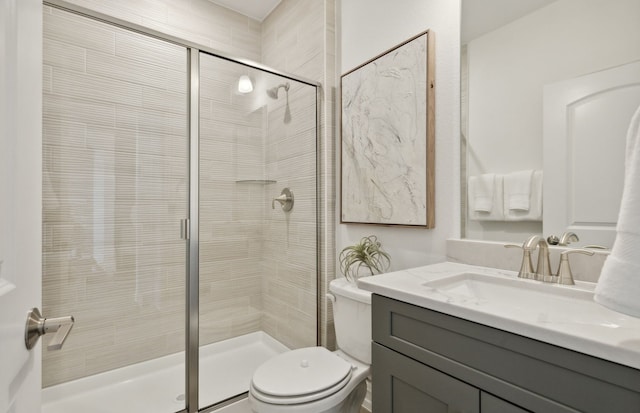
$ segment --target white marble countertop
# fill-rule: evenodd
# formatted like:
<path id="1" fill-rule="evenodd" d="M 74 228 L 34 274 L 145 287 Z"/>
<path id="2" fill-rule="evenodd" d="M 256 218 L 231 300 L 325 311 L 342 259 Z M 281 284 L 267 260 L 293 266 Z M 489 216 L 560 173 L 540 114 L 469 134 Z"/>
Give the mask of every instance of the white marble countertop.
<path id="1" fill-rule="evenodd" d="M 449 262 L 437 264 L 373 276 L 360 278 L 358 282 L 359 287 L 377 294 L 503 330 L 635 368 L 640 370 L 640 319 L 615 312 L 593 302 L 593 291 L 596 284 L 583 282 L 571 287 L 543 283 L 538 281 L 518 279 L 516 272 Z M 528 284 L 533 289 L 570 289 L 568 297 L 558 305 L 555 301 L 549 304 L 541 294 L 539 306 L 525 301 L 519 303 L 512 300 L 506 305 L 488 305 L 481 300 L 449 296 L 423 284 L 464 272 L 502 277 Z"/>

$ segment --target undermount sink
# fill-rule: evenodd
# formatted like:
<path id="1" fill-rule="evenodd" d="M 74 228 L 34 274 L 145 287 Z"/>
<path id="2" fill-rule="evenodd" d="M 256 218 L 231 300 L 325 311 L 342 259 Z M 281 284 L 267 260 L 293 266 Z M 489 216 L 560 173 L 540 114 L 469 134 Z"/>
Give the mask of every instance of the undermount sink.
<path id="1" fill-rule="evenodd" d="M 512 277 L 469 272 L 462 272 L 422 283 L 425 295 L 436 300 L 507 318 L 544 324 L 548 323 L 581 324 L 608 326 L 616 326 L 608 314 L 603 317 L 593 299 L 593 288 L 577 286 L 568 286 Z"/>
<path id="2" fill-rule="evenodd" d="M 576 299 L 592 300 L 593 292 L 576 287 L 569 287 L 548 283 L 544 283 L 528 280 L 508 277 L 501 275 L 493 275 L 470 272 L 463 272 L 421 284 L 432 292 L 443 296 L 448 302 L 471 303 L 478 305 L 505 305 L 528 308 L 531 312 L 531 306 L 539 307 L 544 299 L 547 305 L 549 300 L 556 301 L 560 304 L 568 300 L 572 301 Z"/>

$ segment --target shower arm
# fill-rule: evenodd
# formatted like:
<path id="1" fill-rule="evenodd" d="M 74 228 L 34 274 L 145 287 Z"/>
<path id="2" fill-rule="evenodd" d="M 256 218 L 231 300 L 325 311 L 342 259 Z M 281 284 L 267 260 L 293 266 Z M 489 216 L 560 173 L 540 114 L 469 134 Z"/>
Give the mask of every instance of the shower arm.
<path id="1" fill-rule="evenodd" d="M 266 92 L 269 97 L 273 99 L 278 99 L 278 93 L 280 88 L 284 88 L 285 92 L 289 93 L 288 92 L 290 88 L 290 84 L 291 83 L 287 82 L 279 85 L 275 87 L 269 89 L 268 88 Z"/>

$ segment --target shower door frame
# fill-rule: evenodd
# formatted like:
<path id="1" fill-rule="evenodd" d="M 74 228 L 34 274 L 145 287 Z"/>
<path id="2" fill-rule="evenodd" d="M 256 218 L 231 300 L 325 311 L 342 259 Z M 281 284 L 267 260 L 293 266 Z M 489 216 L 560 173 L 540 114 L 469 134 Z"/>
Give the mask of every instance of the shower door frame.
<path id="1" fill-rule="evenodd" d="M 235 57 L 227 53 L 105 14 L 62 0 L 44 0 L 43 5 L 72 13 L 183 47 L 187 50 L 188 94 L 188 102 L 187 115 L 188 119 L 189 165 L 189 184 L 187 230 L 185 236 L 187 241 L 185 313 L 186 317 L 185 352 L 185 389 L 186 393 L 185 408 L 176 413 L 210 412 L 236 401 L 246 395 L 241 395 L 216 404 L 199 409 L 199 187 L 199 152 L 200 137 L 199 133 L 200 85 L 200 52 L 215 57 L 308 85 L 316 88 L 315 132 L 316 138 L 316 257 L 316 345 L 321 345 L 322 330 L 321 275 L 320 271 L 321 233 L 319 229 L 321 205 L 320 200 L 321 191 L 318 167 L 321 161 L 320 144 L 321 135 L 320 130 L 322 91 L 321 83 L 316 81 L 275 69 L 248 59 Z"/>

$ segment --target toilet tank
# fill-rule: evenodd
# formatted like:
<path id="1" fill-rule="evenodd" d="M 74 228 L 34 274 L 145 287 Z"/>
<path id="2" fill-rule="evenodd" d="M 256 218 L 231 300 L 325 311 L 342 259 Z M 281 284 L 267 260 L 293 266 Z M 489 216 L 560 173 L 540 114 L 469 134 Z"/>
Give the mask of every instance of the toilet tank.
<path id="1" fill-rule="evenodd" d="M 334 320 L 337 344 L 338 348 L 350 356 L 368 365 L 371 364 L 371 293 L 356 287 L 345 278 L 339 278 L 330 282 L 329 290 L 332 295 Z"/>

